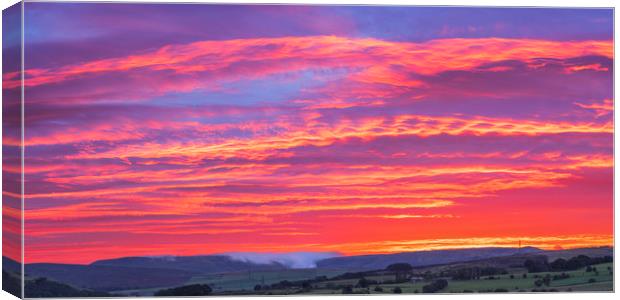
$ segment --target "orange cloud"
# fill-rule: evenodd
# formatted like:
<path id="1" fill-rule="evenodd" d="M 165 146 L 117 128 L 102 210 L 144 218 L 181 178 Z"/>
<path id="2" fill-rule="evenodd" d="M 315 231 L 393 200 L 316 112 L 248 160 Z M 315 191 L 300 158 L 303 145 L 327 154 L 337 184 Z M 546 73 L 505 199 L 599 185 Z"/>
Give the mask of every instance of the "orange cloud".
<path id="1" fill-rule="evenodd" d="M 613 125 L 611 121 L 601 124 L 591 122 L 578 123 L 524 120 L 481 117 L 462 118 L 458 117 L 436 117 L 417 115 L 402 115 L 394 117 L 376 117 L 353 120 L 344 119 L 334 124 L 320 122 L 317 115 L 307 114 L 305 123 L 301 126 L 283 121 L 270 124 L 273 128 L 282 128 L 287 129 L 278 135 L 259 135 L 246 139 L 233 138 L 211 141 L 207 143 L 196 141 L 184 143 L 174 142 L 163 144 L 142 141 L 138 143 L 121 145 L 115 149 L 96 153 L 84 152 L 77 155 L 68 155 L 67 159 L 126 158 L 147 158 L 184 157 L 192 161 L 199 161 L 203 159 L 232 158 L 263 159 L 275 154 L 275 150 L 283 150 L 306 145 L 325 146 L 350 138 L 359 138 L 367 140 L 388 136 L 418 135 L 423 137 L 443 134 L 456 135 L 478 135 L 493 134 L 509 136 L 516 135 L 537 135 L 567 133 L 613 133 Z M 208 126 L 198 126 L 195 130 Z"/>
<path id="2" fill-rule="evenodd" d="M 598 103 L 596 102 L 589 104 L 585 104 L 577 102 L 574 104 L 584 109 L 593 110 L 596 114 L 597 118 L 613 112 L 614 107 L 613 100 L 611 99 L 604 99 L 603 101 Z"/>
<path id="3" fill-rule="evenodd" d="M 239 61 L 274 61 L 272 67 L 255 71 L 256 75 L 263 76 L 280 72 L 326 66 L 336 67 L 341 66 L 368 68 L 365 72 L 356 77 L 362 81 L 370 79 L 395 85 L 417 86 L 417 82 L 395 77 L 385 68 L 376 65 L 401 65 L 418 74 L 432 74 L 447 70 L 460 70 L 467 69 L 489 62 L 514 59 L 525 60 L 542 57 L 555 58 L 568 58 L 587 55 L 599 55 L 613 58 L 613 45 L 611 41 L 573 41 L 569 42 L 519 39 L 489 38 L 477 39 L 442 39 L 419 43 L 391 42 L 374 39 L 356 39 L 332 36 L 313 36 L 215 41 L 204 41 L 181 45 L 168 45 L 149 53 L 94 61 L 52 69 L 34 69 L 25 71 L 26 78 L 24 85 L 29 87 L 54 83 L 99 73 L 125 71 L 141 68 L 147 68 L 155 71 L 168 70 L 180 73 L 213 72 L 224 69 Z M 12 74 L 5 74 L 6 79 L 3 87 L 8 89 L 20 86 L 21 82 Z M 279 61 L 286 61 L 286 63 L 275 64 Z"/>

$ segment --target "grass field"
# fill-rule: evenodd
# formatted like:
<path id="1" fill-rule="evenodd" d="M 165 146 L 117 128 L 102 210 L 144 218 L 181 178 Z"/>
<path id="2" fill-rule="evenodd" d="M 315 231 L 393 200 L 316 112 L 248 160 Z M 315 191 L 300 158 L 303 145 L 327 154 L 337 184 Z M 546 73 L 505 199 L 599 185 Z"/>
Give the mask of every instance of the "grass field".
<path id="1" fill-rule="evenodd" d="M 344 272 L 342 270 L 338 270 L 314 268 L 312 269 L 293 269 L 273 271 L 260 271 L 242 272 L 202 275 L 193 277 L 185 284 L 207 284 L 213 289 L 214 293 L 222 293 L 226 291 L 238 291 L 242 293 L 253 292 L 256 284 L 270 284 L 279 282 L 285 280 L 292 281 L 313 279 L 319 276 L 333 277 Z M 155 288 L 115 291 L 119 294 L 147 296 L 152 294 L 161 289 L 174 287 L 172 286 L 164 286 Z M 293 292 L 293 290 L 284 292 L 286 294 Z"/>
<path id="2" fill-rule="evenodd" d="M 548 291 L 613 291 L 613 276 L 607 268 L 613 268 L 613 262 L 595 265 L 598 272 L 586 272 L 586 268 L 566 272 L 570 277 L 565 279 L 551 280 L 549 286 L 536 286 L 535 281 L 544 277 L 548 274 L 551 276 L 561 274 L 562 272 L 527 273 L 527 278 L 523 278 L 524 270 L 518 269 L 513 271 L 509 274 L 493 276 L 495 279 L 482 278 L 477 280 L 456 280 L 448 279 L 448 286 L 438 293 L 490 292 L 500 289 L 510 292 L 531 292 L 535 289 L 539 290 L 544 289 Z M 342 274 L 342 270 L 320 269 L 290 269 L 292 270 L 242 272 L 221 274 L 205 275 L 193 277 L 187 284 L 204 283 L 208 284 L 212 287 L 214 294 L 272 294 L 276 295 L 295 294 L 342 294 L 342 286 L 355 286 L 359 279 L 326 280 L 313 283 L 311 289 L 305 290 L 293 287 L 284 289 L 273 289 L 255 292 L 253 287 L 258 284 L 267 285 L 285 280 L 294 281 L 313 279 L 319 276 L 325 276 L 329 278 Z M 403 293 L 421 293 L 424 285 L 428 285 L 430 281 L 383 284 L 383 282 L 395 280 L 393 275 L 376 275 L 365 278 L 379 282 L 367 288 L 353 288 L 353 293 L 392 294 L 394 288 L 399 287 Z M 129 295 L 151 295 L 160 289 L 170 287 L 161 287 L 149 289 L 118 291 L 117 293 Z M 380 293 L 374 290 L 378 286 L 384 290 Z"/>
<path id="3" fill-rule="evenodd" d="M 277 271 L 260 271 L 218 274 L 199 276 L 193 277 L 188 284 L 201 283 L 207 283 L 213 288 L 215 292 L 227 290 L 248 290 L 253 291 L 255 285 L 260 284 L 270 284 L 279 282 L 284 280 L 293 281 L 313 279 L 319 276 L 323 276 L 332 277 L 344 273 L 340 270 L 323 269 L 316 268 L 312 269 L 293 269 Z"/>
<path id="4" fill-rule="evenodd" d="M 510 292 L 516 292 L 523 291 L 530 292 L 534 289 L 554 289 L 558 291 L 604 291 L 613 291 L 613 277 L 606 268 L 613 267 L 612 263 L 595 265 L 598 271 L 598 276 L 593 272 L 586 272 L 585 268 L 579 270 L 564 272 L 571 277 L 566 279 L 552 280 L 549 286 L 536 287 L 535 280 L 543 277 L 549 274 L 552 276 L 563 272 L 552 272 L 534 273 L 527 274 L 527 278 L 523 278 L 523 272 L 512 273 L 514 278 L 510 278 L 510 274 L 494 276 L 497 279 L 489 280 L 483 278 L 479 280 L 454 280 L 448 279 L 448 286 L 439 293 L 461 293 L 466 290 L 476 292 L 483 292 L 494 291 L 497 289 L 504 289 Z M 375 292 L 374 289 L 377 285 L 373 285 L 368 289 L 353 288 L 353 292 L 362 293 L 367 290 L 370 294 L 381 293 L 391 293 L 395 287 L 400 287 L 403 293 L 412 293 L 421 292 L 423 286 L 430 282 L 417 282 L 415 283 L 378 284 L 383 290 L 383 292 Z M 332 290 L 324 288 L 329 284 L 338 285 L 355 285 L 358 280 L 340 280 L 323 282 L 314 290 L 310 293 L 325 294 L 339 293 L 339 291 Z M 380 282 L 394 277 L 378 276 L 371 276 L 366 278 Z M 593 283 L 588 282 L 591 279 L 595 279 Z"/>

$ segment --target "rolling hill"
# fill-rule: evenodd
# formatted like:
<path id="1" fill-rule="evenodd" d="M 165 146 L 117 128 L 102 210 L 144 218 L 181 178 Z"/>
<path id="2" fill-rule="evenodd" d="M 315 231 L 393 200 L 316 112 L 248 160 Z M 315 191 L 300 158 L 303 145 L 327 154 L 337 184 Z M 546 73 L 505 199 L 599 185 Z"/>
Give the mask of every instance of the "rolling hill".
<path id="1" fill-rule="evenodd" d="M 274 262 L 267 264 L 258 264 L 245 261 L 234 260 L 225 255 L 207 255 L 203 256 L 169 256 L 147 257 L 127 257 L 115 259 L 101 260 L 93 262 L 91 266 L 100 267 L 104 266 L 109 267 L 146 268 L 156 268 L 194 272 L 204 274 L 223 273 L 253 270 L 276 270 L 287 269 L 284 265 Z"/>
<path id="2" fill-rule="evenodd" d="M 358 271 L 383 269 L 391 264 L 405 262 L 415 267 L 431 265 L 436 265 L 467 261 L 477 260 L 495 257 L 508 256 L 516 254 L 537 253 L 543 251 L 534 247 L 514 248 L 496 248 L 455 249 L 449 250 L 438 250 L 398 253 L 394 254 L 385 254 L 354 256 L 348 256 L 325 259 L 316 263 L 319 268 L 330 268 L 341 269 L 351 271 Z"/>
<path id="3" fill-rule="evenodd" d="M 61 264 L 35 263 L 25 265 L 25 273 L 28 278 L 46 278 L 63 283 L 65 283 L 77 288 L 90 289 L 98 291 L 108 291 L 124 289 L 153 287 L 182 284 L 198 273 L 181 270 L 176 270 L 172 273 L 170 269 L 156 268 L 142 268 L 126 267 Z"/>
<path id="4" fill-rule="evenodd" d="M 25 272 L 28 279 L 47 278 L 80 289 L 109 292 L 113 291 L 180 286 L 197 278 L 250 271 L 255 272 L 263 271 L 276 272 L 292 269 L 283 264 L 272 261 L 258 263 L 234 259 L 226 255 L 205 255 L 199 256 L 127 257 L 95 261 L 88 265 L 68 264 L 34 263 L 25 265 Z M 596 256 L 613 255 L 613 248 L 609 247 L 546 251 L 531 247 L 519 248 L 483 248 L 425 251 L 370 255 L 333 257 L 316 261 L 317 269 L 346 272 L 384 269 L 389 265 L 395 263 L 409 263 L 417 269 L 435 266 L 454 267 L 464 266 L 469 263 L 510 267 L 516 265 L 521 265 L 528 256 L 547 256 L 550 260 L 560 257 L 570 257 L 581 254 Z M 19 267 L 18 263 L 4 257 L 3 262 L 5 268 Z"/>

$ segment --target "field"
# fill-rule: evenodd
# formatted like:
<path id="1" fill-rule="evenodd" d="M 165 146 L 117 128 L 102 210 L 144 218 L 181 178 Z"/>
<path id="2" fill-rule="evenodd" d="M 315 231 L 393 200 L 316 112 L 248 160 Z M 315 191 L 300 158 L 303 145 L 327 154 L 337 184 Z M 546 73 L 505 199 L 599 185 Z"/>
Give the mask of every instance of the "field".
<path id="1" fill-rule="evenodd" d="M 492 280 L 484 278 L 477 280 L 454 280 L 448 279 L 448 287 L 438 292 L 443 293 L 482 292 L 492 292 L 498 289 L 502 289 L 511 292 L 531 292 L 535 289 L 539 290 L 543 289 L 547 290 L 562 291 L 613 291 L 613 275 L 606 269 L 610 266 L 613 270 L 613 263 L 594 265 L 598 271 L 598 276 L 593 272 L 586 272 L 586 268 L 574 271 L 563 272 L 571 276 L 565 279 L 552 280 L 549 286 L 545 286 L 537 287 L 534 283 L 536 279 L 544 278 L 548 273 L 551 276 L 561 274 L 562 272 L 553 272 L 531 273 L 527 274 L 527 278 L 523 278 L 524 272 L 519 272 L 503 275 L 496 275 Z M 368 293 L 372 294 L 383 293 L 393 293 L 394 288 L 399 287 L 403 293 L 417 293 L 421 292 L 423 286 L 430 283 L 425 281 L 413 282 L 391 284 L 381 284 L 371 285 L 369 289 L 363 288 L 353 288 L 353 293 Z M 337 294 L 342 292 L 339 290 L 329 289 L 325 288 L 329 285 L 335 286 L 356 285 L 357 280 L 352 279 L 348 280 L 326 281 L 317 286 L 317 289 L 310 292 L 314 294 Z M 369 276 L 367 279 L 381 282 L 395 278 L 386 276 Z M 384 290 L 381 292 L 373 291 L 378 286 Z M 588 282 L 593 278 L 595 282 Z"/>
<path id="2" fill-rule="evenodd" d="M 276 283 L 284 280 L 293 281 L 312 279 L 321 276 L 333 277 L 342 273 L 340 270 L 335 270 L 314 268 L 312 269 L 295 269 L 276 271 L 239 272 L 235 273 L 220 274 L 199 276 L 193 277 L 188 284 L 199 283 L 207 283 L 213 288 L 215 292 L 221 291 L 240 290 L 253 290 L 256 284 L 262 284 L 260 285 Z"/>
<path id="3" fill-rule="evenodd" d="M 289 294 L 341 294 L 344 286 L 352 286 L 351 293 L 374 294 L 392 294 L 394 289 L 398 287 L 404 293 L 421 293 L 424 285 L 430 284 L 431 280 L 401 283 L 384 283 L 395 280 L 394 276 L 385 274 L 364 277 L 369 280 L 377 281 L 377 284 L 372 284 L 367 288 L 356 287 L 359 279 L 322 280 L 313 282 L 309 288 L 291 287 L 266 289 L 258 291 L 253 290 L 256 285 L 268 285 L 286 280 L 295 281 L 314 279 L 320 276 L 333 277 L 343 272 L 338 270 L 320 269 L 298 269 L 279 271 L 268 271 L 242 272 L 200 276 L 192 278 L 188 284 L 203 283 L 209 284 L 213 289 L 213 294 L 272 294 L 276 295 Z M 447 278 L 448 286 L 437 293 L 490 292 L 526 292 L 547 291 L 551 292 L 560 291 L 613 291 L 613 276 L 607 268 L 613 268 L 613 263 L 604 263 L 592 266 L 599 272 L 587 272 L 585 268 L 573 271 L 559 272 L 525 273 L 524 269 L 513 270 L 510 274 L 496 275 L 490 280 L 488 276 L 475 280 L 454 280 Z M 119 291 L 118 294 L 135 295 L 151 295 L 161 288 Z M 543 278 L 548 275 L 552 277 L 563 273 L 567 274 L 569 278 L 551 280 L 548 285 L 536 286 L 535 281 Z M 383 291 L 375 291 L 375 287 L 380 287 Z M 522 277 L 526 273 L 526 278 Z"/>
<path id="4" fill-rule="evenodd" d="M 607 290 L 611 291 L 613 288 L 613 276 L 607 271 L 607 267 L 613 264 L 605 264 L 595 265 L 599 272 L 598 276 L 591 272 L 586 272 L 585 268 L 575 271 L 564 272 L 572 277 L 566 279 L 552 280 L 549 286 L 536 287 L 534 282 L 537 278 L 533 276 L 543 277 L 548 274 L 552 276 L 563 272 L 548 272 L 531 274 L 527 274 L 527 278 L 522 277 L 524 273 L 512 273 L 514 278 L 510 278 L 511 274 L 494 276 L 496 279 L 490 280 L 486 279 L 474 280 L 448 280 L 448 287 L 441 292 L 455 293 L 467 290 L 476 292 L 493 291 L 497 289 L 504 289 L 511 292 L 525 291 L 529 292 L 533 289 L 555 289 L 559 291 L 566 291 L 570 288 L 573 291 L 586 290 Z M 422 290 L 422 286 L 429 283 L 421 282 L 402 285 L 395 284 L 385 286 L 391 288 L 399 285 L 404 292 L 413 292 Z M 593 278 L 595 283 L 587 282 Z"/>
<path id="5" fill-rule="evenodd" d="M 227 273 L 219 274 L 203 275 L 192 277 L 186 284 L 206 283 L 213 289 L 214 293 L 224 293 L 232 291 L 237 291 L 241 293 L 253 292 L 256 285 L 273 284 L 284 280 L 293 281 L 313 279 L 319 276 L 333 277 L 344 272 L 340 270 L 313 268 L 311 269 L 293 269 L 273 271 L 262 271 L 240 272 Z M 162 286 L 162 287 L 146 289 L 116 291 L 117 294 L 138 295 L 142 296 L 151 295 L 160 289 L 174 287 L 172 286 Z"/>

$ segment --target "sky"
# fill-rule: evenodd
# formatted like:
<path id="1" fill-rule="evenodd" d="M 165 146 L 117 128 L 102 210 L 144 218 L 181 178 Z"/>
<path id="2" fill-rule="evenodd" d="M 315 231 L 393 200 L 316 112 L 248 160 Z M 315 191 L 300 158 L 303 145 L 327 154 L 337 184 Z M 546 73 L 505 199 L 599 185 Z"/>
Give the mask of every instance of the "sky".
<path id="1" fill-rule="evenodd" d="M 105 258 L 147 255 L 190 255 L 238 252 L 325 252 L 351 255 L 435 249 L 522 245 L 553 249 L 613 244 L 613 11 L 608 9 L 471 8 L 459 7 L 216 5 L 25 3 L 25 263 L 40 262 L 86 263 Z M 18 66 L 3 71 L 3 92 L 20 91 Z M 20 39 L 6 38 L 5 51 L 17 51 Z M 19 147 L 20 139 L 4 136 L 4 148 Z M 19 174 L 19 167 L 5 163 L 3 172 Z M 20 196 L 5 189 L 5 197 Z"/>

